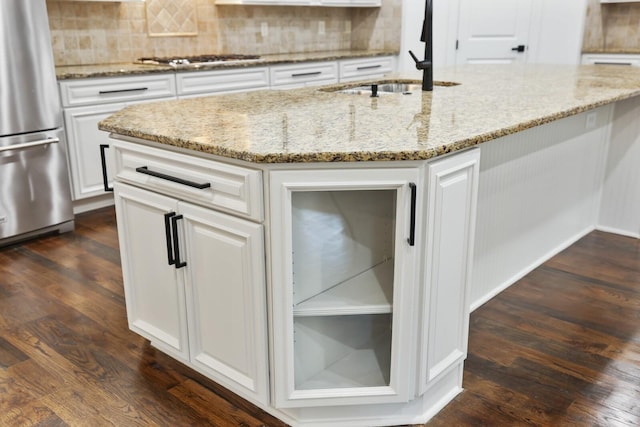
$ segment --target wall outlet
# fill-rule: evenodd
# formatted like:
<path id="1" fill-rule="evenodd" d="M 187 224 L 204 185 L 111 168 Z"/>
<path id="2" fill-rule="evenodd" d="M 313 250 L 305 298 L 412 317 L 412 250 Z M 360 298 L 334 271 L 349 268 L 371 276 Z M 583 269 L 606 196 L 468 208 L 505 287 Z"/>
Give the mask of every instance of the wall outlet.
<path id="1" fill-rule="evenodd" d="M 264 22 L 262 22 L 261 25 L 261 36 L 264 38 L 268 37 L 268 23 Z"/>
<path id="2" fill-rule="evenodd" d="M 323 21 L 319 21 L 318 26 L 318 34 L 321 35 L 325 35 L 325 22 Z"/>
<path id="3" fill-rule="evenodd" d="M 595 112 L 591 112 L 586 115 L 586 128 L 587 130 L 595 128 L 597 124 L 597 113 Z"/>

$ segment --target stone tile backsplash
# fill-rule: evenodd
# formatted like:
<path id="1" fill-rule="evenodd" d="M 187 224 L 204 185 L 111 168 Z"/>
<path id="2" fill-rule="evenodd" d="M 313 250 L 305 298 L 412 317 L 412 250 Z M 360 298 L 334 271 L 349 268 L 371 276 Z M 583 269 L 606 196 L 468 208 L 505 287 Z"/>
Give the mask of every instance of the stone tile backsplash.
<path id="1" fill-rule="evenodd" d="M 348 49 L 369 50 L 387 49 L 399 50 L 402 0 L 383 0 L 381 8 L 296 7 L 286 6 L 215 6 L 215 0 L 149 0 L 140 3 L 96 2 L 47 0 L 55 61 L 57 65 L 75 65 L 131 62 L 137 58 L 147 56 L 191 55 L 213 53 L 263 54 L 327 51 Z M 324 34 L 319 30 L 322 21 L 325 27 Z M 182 5 L 178 14 L 175 9 L 176 4 Z"/>
<path id="2" fill-rule="evenodd" d="M 640 2 L 624 3 L 613 3 L 601 4 L 599 0 L 588 0 L 588 5 L 583 43 L 583 52 L 640 53 Z"/>

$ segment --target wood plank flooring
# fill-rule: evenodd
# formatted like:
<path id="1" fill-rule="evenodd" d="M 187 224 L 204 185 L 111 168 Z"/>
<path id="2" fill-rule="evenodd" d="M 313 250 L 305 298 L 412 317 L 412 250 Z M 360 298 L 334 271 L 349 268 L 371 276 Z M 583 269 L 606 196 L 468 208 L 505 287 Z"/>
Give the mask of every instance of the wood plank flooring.
<path id="1" fill-rule="evenodd" d="M 152 348 L 145 340 L 128 331 L 113 210 L 109 208 L 77 216 L 76 231 L 0 249 L 0 426 L 208 426 L 279 427 L 285 424 Z M 464 391 L 426 426 L 640 426 L 640 240 L 595 231 L 471 314 L 469 356 L 465 365 Z"/>

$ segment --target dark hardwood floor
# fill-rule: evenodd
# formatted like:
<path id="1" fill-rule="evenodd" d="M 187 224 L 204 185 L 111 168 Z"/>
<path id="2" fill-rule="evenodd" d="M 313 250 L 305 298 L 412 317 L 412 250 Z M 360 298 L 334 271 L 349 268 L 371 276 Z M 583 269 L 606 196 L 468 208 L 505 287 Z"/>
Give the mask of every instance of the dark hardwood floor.
<path id="1" fill-rule="evenodd" d="M 285 426 L 281 422 L 150 347 L 145 340 L 128 331 L 113 210 L 105 209 L 76 217 L 76 231 L 0 249 L 0 426 L 125 426 L 148 425 L 171 426 Z M 640 425 L 640 240 L 595 231 L 471 314 L 469 356 L 465 364 L 464 391 L 430 422 L 427 426 L 636 426 Z"/>

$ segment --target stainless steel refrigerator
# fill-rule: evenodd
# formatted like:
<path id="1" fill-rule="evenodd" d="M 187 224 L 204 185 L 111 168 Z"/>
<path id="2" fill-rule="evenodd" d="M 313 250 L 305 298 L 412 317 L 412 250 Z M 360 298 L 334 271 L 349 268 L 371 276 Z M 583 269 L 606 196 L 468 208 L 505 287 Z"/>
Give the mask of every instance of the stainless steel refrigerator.
<path id="1" fill-rule="evenodd" d="M 62 114 L 58 93 L 46 5 L 45 0 L 0 0 L 0 246 L 25 238 L 52 231 L 67 231 L 73 229 L 73 217 Z"/>

